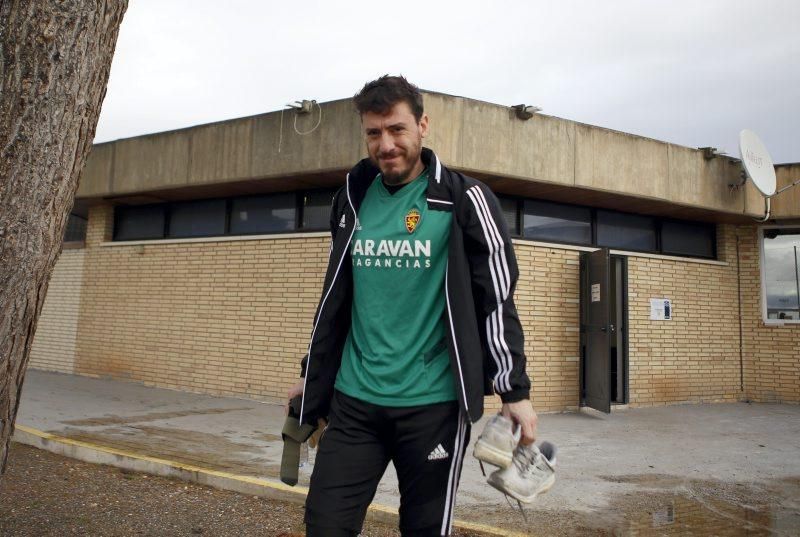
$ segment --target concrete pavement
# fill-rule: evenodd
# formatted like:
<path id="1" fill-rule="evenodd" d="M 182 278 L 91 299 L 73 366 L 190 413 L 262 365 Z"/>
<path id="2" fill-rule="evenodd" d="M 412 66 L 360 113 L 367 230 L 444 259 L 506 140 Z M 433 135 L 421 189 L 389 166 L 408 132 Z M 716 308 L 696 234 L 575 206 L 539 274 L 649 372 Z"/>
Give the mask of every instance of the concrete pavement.
<path id="1" fill-rule="evenodd" d="M 528 522 L 508 507 L 503 496 L 486 484 L 470 448 L 465 461 L 456 518 L 515 531 L 545 533 L 566 528 L 631 528 L 645 511 L 677 528 L 675 520 L 683 520 L 676 511 L 710 513 L 713 523 L 745 528 L 737 518 L 744 507 L 768 496 L 774 507 L 755 523 L 749 514 L 746 522 L 780 534 L 784 528 L 800 528 L 800 406 L 733 404 L 675 406 L 625 410 L 607 416 L 588 413 L 548 414 L 540 416 L 540 437 L 559 446 L 557 484 L 528 510 Z M 132 383 L 29 370 L 16 424 L 76 442 L 79 446 L 99 446 L 217 472 L 250 478 L 255 483 L 278 483 L 283 409 L 280 405 L 152 388 Z M 391 466 L 378 488 L 375 503 L 397 507 L 396 477 Z M 310 449 L 308 463 L 301 468 L 300 485 L 307 485 L 315 451 Z M 18 433 L 16 439 L 35 444 L 30 435 Z M 722 502 L 733 514 L 718 515 L 721 508 L 715 502 Z M 644 526 L 656 527 L 656 519 L 645 518 Z M 482 422 L 473 427 L 472 442 L 482 427 Z M 656 503 L 636 507 L 648 497 Z M 114 457 L 97 462 L 114 463 Z M 709 486 L 716 491 L 708 497 Z M 37 441 L 41 447 L 50 442 Z"/>

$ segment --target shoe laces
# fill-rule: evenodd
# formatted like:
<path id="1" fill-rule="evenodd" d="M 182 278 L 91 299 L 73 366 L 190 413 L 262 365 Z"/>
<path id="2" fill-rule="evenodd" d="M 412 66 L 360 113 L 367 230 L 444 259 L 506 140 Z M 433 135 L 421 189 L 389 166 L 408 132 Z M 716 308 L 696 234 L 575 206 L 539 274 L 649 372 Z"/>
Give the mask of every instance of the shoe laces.
<path id="1" fill-rule="evenodd" d="M 519 500 L 515 500 L 517 503 L 519 511 L 522 517 L 526 524 L 528 523 L 528 518 L 522 504 Z M 510 499 L 509 495 L 503 492 L 504 497 L 507 503 L 512 510 L 514 509 Z M 480 468 L 482 473 L 485 478 L 486 476 L 486 472 L 482 461 L 479 461 Z"/>
<path id="2" fill-rule="evenodd" d="M 521 445 L 516 451 L 515 455 L 512 459 L 512 463 L 514 464 L 521 475 L 538 475 L 543 473 L 543 470 L 539 464 L 543 456 L 538 450 L 529 448 L 523 448 Z"/>
<path id="3" fill-rule="evenodd" d="M 522 503 L 518 500 L 515 499 L 520 513 L 526 525 L 529 521 L 526 512 L 523 507 Z M 514 506 L 512 505 L 511 500 L 508 494 L 504 493 L 503 494 L 507 503 L 512 510 L 514 510 Z"/>

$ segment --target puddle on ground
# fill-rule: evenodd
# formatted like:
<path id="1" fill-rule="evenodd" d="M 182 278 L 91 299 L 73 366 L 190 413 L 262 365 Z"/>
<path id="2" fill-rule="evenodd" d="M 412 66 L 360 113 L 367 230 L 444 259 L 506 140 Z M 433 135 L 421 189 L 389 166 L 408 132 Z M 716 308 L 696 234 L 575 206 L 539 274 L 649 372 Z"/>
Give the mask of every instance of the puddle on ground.
<path id="1" fill-rule="evenodd" d="M 612 501 L 607 508 L 589 513 L 565 510 L 536 510 L 536 504 L 526 508 L 527 523 L 514 505 L 485 508 L 467 507 L 457 510 L 456 517 L 520 531 L 525 529 L 530 535 L 553 536 L 582 536 L 597 535 L 620 536 L 659 536 L 688 535 L 730 537 L 783 536 L 800 536 L 800 477 L 792 477 L 761 483 L 733 483 L 682 479 L 674 476 L 658 475 L 632 475 L 606 478 L 613 482 L 637 484 L 642 490 L 621 495 Z"/>
<path id="2" fill-rule="evenodd" d="M 735 504 L 711 497 L 700 497 L 688 495 L 636 494 L 624 499 L 628 505 L 620 505 L 623 519 L 613 524 L 612 535 L 681 535 L 724 536 L 736 537 L 741 536 L 799 535 L 800 529 L 800 511 L 787 508 L 778 504 L 756 503 L 749 505 Z"/>
<path id="3" fill-rule="evenodd" d="M 80 427 L 85 426 L 110 426 L 161 420 L 197 415 L 202 415 L 221 414 L 235 411 L 246 410 L 251 410 L 250 406 L 239 408 L 217 408 L 190 410 L 169 412 L 160 412 L 129 416 L 119 416 L 113 415 L 77 420 L 63 421 L 65 425 Z"/>
<path id="4" fill-rule="evenodd" d="M 800 535 L 800 478 L 794 476 L 765 483 L 734 483 L 705 480 L 683 479 L 675 476 L 643 474 L 605 478 L 615 482 L 636 484 L 644 489 L 640 492 L 626 494 L 612 505 L 622 516 L 622 521 L 617 516 L 615 535 L 701 535 L 734 536 Z M 653 492 L 659 489 L 664 492 Z"/>

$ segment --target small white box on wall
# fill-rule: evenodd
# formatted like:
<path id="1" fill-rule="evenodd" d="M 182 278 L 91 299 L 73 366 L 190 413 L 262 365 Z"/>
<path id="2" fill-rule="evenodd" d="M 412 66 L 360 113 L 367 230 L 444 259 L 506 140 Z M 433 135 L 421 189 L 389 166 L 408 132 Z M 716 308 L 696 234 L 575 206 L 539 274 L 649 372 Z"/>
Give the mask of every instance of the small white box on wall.
<path id="1" fill-rule="evenodd" d="M 672 308 L 671 300 L 667 298 L 650 298 L 650 320 L 671 320 L 673 311 Z"/>

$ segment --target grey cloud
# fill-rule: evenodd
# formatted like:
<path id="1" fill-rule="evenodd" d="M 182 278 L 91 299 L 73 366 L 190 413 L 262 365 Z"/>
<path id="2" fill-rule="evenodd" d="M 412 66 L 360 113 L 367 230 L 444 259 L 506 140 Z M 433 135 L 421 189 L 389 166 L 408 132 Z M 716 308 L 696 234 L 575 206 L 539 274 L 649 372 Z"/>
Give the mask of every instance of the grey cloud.
<path id="1" fill-rule="evenodd" d="M 328 100 L 351 96 L 365 81 L 382 74 L 402 72 L 423 88 L 510 105 L 522 102 L 543 106 L 546 113 L 690 146 L 716 145 L 736 155 L 738 130 L 747 126 L 761 135 L 776 162 L 800 161 L 800 98 L 800 39 L 796 31 L 800 3 L 792 1 L 550 2 L 407 2 L 399 4 L 369 2 L 288 4 L 237 0 L 222 10 L 216 0 L 139 0 L 132 2 L 122 28 L 110 84 L 98 131 L 100 141 L 280 109 L 286 102 L 301 98 Z"/>

